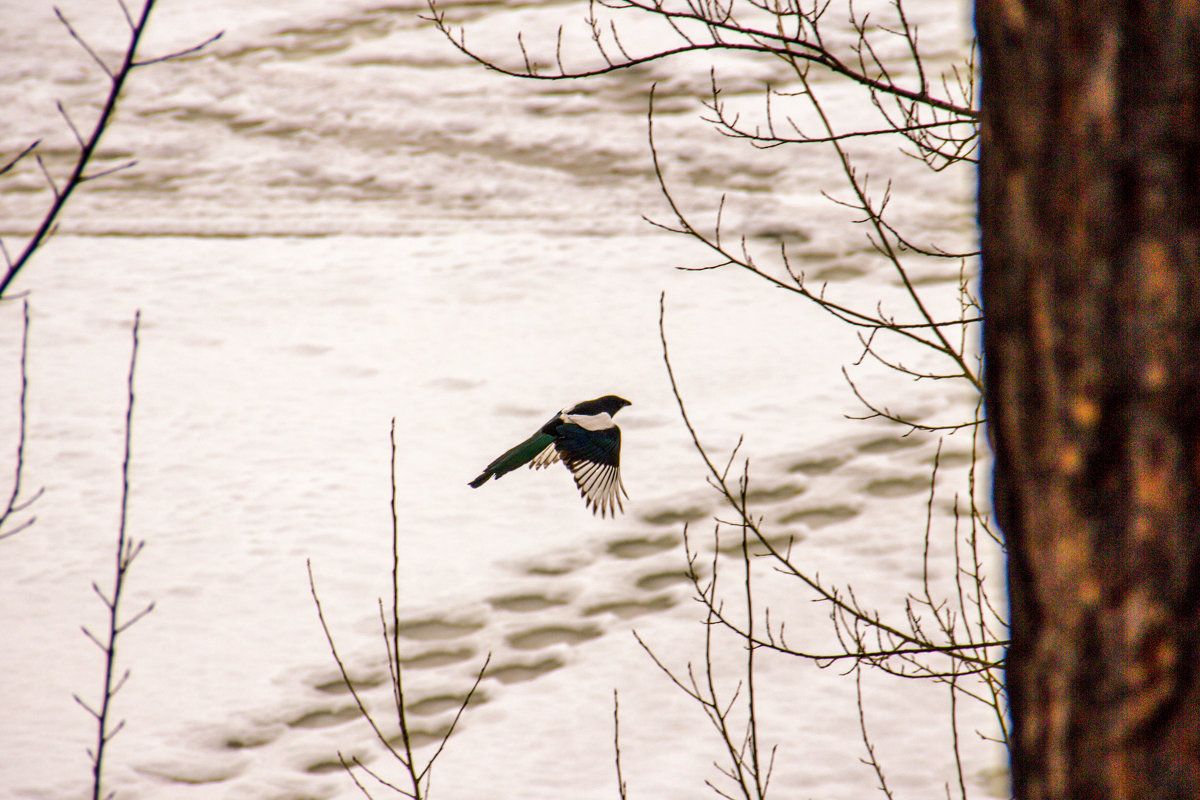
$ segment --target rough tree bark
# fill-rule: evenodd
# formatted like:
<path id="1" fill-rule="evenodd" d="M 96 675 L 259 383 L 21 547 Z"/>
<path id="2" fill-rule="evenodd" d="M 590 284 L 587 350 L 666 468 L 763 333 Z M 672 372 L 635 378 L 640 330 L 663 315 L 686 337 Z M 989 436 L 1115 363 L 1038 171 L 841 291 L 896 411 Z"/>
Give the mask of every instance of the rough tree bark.
<path id="1" fill-rule="evenodd" d="M 1200 798 L 1200 4 L 1192 0 L 1101 2 L 977 0 L 976 15 L 983 70 L 980 206 L 986 404 L 995 454 L 994 513 L 1008 543 L 1011 636 L 1006 677 L 1012 721 L 1013 791 L 1017 798 Z"/>

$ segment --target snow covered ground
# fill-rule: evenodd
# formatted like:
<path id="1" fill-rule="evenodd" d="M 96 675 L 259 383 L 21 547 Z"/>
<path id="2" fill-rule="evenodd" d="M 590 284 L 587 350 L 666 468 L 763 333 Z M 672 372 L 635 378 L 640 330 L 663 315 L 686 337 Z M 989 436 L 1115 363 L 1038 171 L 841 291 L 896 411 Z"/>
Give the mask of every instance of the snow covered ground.
<path id="1" fill-rule="evenodd" d="M 670 219 L 650 169 L 645 120 L 648 81 L 659 79 L 656 139 L 681 196 L 704 214 L 729 190 L 725 222 L 768 259 L 783 231 L 809 277 L 861 306 L 900 305 L 900 289 L 820 190 L 841 186 L 828 160 L 732 145 L 696 120 L 708 66 L 691 63 L 571 85 L 519 83 L 466 64 L 412 8 L 399 5 L 162 0 L 145 46 L 149 57 L 227 31 L 204 55 L 136 72 L 102 154 L 107 164 L 135 156 L 138 165 L 85 187 L 15 288 L 30 293 L 28 488 L 44 487 L 32 529 L 0 543 L 1 797 L 77 797 L 89 782 L 90 721 L 71 696 L 98 697 L 102 659 L 78 628 L 105 622 L 90 583 L 111 583 L 131 319 L 142 310 L 128 531 L 146 544 L 129 577 L 128 610 L 153 601 L 156 609 L 119 641 L 120 664 L 133 672 L 115 707 L 126 723 L 108 755 L 107 785 L 124 798 L 276 798 L 361 796 L 336 765 L 338 751 L 398 776 L 341 688 L 308 591 L 309 562 L 342 654 L 393 731 L 376 599 L 390 594 L 389 424 L 396 419 L 402 634 L 411 725 L 432 742 L 490 653 L 492 668 L 434 771 L 434 797 L 616 798 L 611 695 L 620 692 L 622 769 L 632 797 L 705 797 L 721 751 L 700 709 L 670 683 L 633 638 L 634 630 L 668 666 L 703 663 L 703 613 L 684 577 L 683 521 L 706 548 L 720 507 L 683 426 L 664 369 L 658 330 L 660 294 L 676 377 L 702 440 L 722 457 L 743 437 L 760 511 L 812 572 L 902 619 L 904 593 L 920 590 L 930 467 L 937 441 L 844 416 L 860 410 L 840 371 L 860 354 L 854 334 L 813 305 L 740 272 L 674 270 L 709 262 L 699 245 L 649 226 L 638 215 Z M 771 791 L 781 797 L 860 798 L 877 791 L 863 754 L 853 679 L 802 661 L 759 656 L 760 736 L 779 747 Z M 53 101 L 84 122 L 100 95 L 99 74 L 46 8 L 5 1 L 0 66 L 7 110 L 0 135 L 3 154 L 41 137 L 51 166 L 71 145 Z M 466 481 L 562 406 L 611 391 L 634 401 L 620 416 L 627 514 L 603 521 L 586 511 L 565 470 L 518 472 L 473 491 Z M 929 797 L 956 785 L 945 688 L 871 677 L 862 686 L 872 735 L 898 797 Z M 853 374 L 871 396 L 924 418 L 970 416 L 971 393 L 904 381 L 868 364 Z M 968 187 L 952 178 L 942 193 L 914 192 L 897 210 L 926 235 L 969 246 L 972 220 Z M 765 570 L 759 589 L 796 644 L 834 646 L 826 608 Z M 1003 796 L 1003 754 L 972 732 L 996 726 L 981 708 L 960 708 L 967 782 L 977 796 Z M 0 305 L 0 441 L 14 446 L 21 308 Z M 0 229 L 11 249 L 45 201 L 38 173 L 2 177 Z M 502 49 L 516 28 L 540 30 L 569 7 L 471 6 Z M 934 518 L 946 529 L 971 455 L 967 440 L 945 439 Z M 80 0 L 60 7 L 107 54 L 123 23 L 115 5 Z M 964 8 L 929 1 L 918 8 L 942 59 L 961 51 Z M 929 301 L 954 311 L 957 264 L 917 265 Z M 726 640 L 716 658 L 722 692 L 734 692 L 744 654 Z M 737 64 L 735 100 L 751 104 L 771 68 Z M 919 165 L 884 161 L 887 152 L 863 152 L 864 164 L 913 180 Z M 935 547 L 935 583 L 954 579 L 945 539 Z M 722 555 L 723 573 L 736 580 L 739 561 Z"/>

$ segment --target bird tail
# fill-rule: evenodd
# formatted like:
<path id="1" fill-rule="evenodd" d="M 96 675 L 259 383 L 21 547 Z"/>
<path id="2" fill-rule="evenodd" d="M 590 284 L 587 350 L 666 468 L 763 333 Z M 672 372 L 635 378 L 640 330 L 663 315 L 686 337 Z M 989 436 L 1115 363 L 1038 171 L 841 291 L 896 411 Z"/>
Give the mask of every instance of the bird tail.
<path id="1" fill-rule="evenodd" d="M 553 436 L 539 431 L 527 440 L 509 450 L 495 460 L 476 478 L 468 484 L 476 489 L 492 477 L 498 478 L 509 472 L 530 462 L 554 441 Z"/>

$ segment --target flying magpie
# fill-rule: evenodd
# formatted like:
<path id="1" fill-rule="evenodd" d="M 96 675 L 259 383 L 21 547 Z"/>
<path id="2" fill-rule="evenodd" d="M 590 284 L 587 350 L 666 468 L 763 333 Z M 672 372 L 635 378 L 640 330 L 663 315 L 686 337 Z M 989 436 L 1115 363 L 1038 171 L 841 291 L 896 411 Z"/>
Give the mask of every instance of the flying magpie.
<path id="1" fill-rule="evenodd" d="M 628 498 L 620 479 L 619 466 L 621 435 L 612 418 L 624 406 L 631 405 L 630 401 L 614 395 L 607 395 L 560 411 L 527 440 L 509 450 L 495 460 L 468 485 L 477 488 L 493 477 L 497 478 L 527 463 L 533 468 L 540 469 L 561 460 L 570 471 L 588 507 L 602 516 L 623 509 L 620 494 Z"/>

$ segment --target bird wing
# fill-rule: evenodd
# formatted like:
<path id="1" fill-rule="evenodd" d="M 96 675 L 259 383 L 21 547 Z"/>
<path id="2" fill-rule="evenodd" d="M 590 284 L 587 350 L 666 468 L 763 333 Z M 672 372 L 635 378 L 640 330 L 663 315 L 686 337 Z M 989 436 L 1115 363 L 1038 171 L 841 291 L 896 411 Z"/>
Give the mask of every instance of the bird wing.
<path id="1" fill-rule="evenodd" d="M 554 443 L 557 455 L 571 472 L 576 484 L 589 507 L 603 516 L 623 509 L 621 493 L 628 497 L 620 478 L 619 467 L 621 437 L 619 428 L 614 426 L 591 431 L 573 423 L 565 423 L 559 427 Z"/>
<path id="2" fill-rule="evenodd" d="M 530 469 L 541 469 L 549 466 L 559 461 L 560 457 L 554 441 L 550 441 L 545 448 L 530 461 Z"/>
<path id="3" fill-rule="evenodd" d="M 530 438 L 507 451 L 495 460 L 475 479 L 468 484 L 474 487 L 478 487 L 493 477 L 498 478 L 536 458 L 540 458 L 547 447 L 553 449 L 554 438 L 552 434 L 540 430 Z"/>

